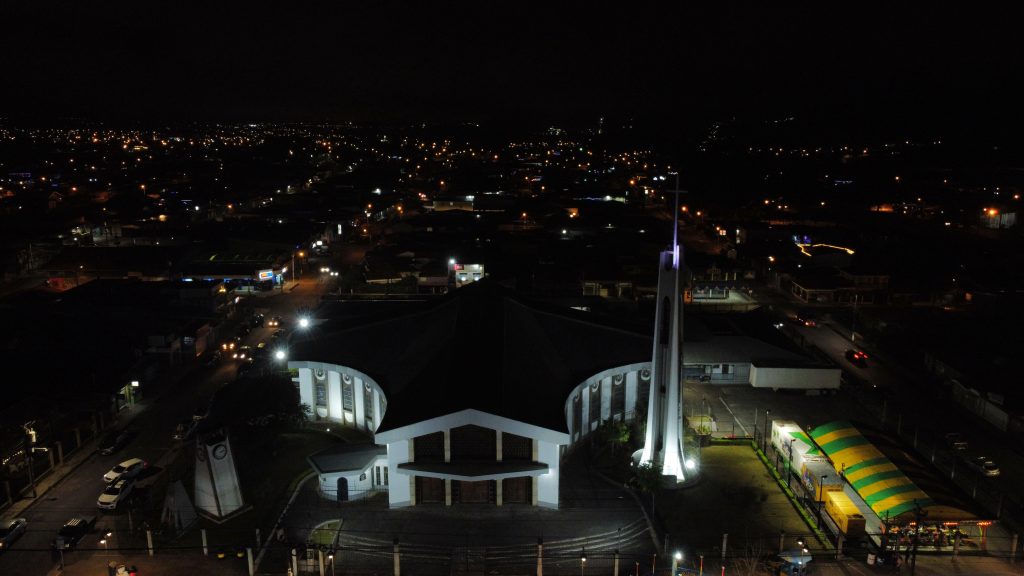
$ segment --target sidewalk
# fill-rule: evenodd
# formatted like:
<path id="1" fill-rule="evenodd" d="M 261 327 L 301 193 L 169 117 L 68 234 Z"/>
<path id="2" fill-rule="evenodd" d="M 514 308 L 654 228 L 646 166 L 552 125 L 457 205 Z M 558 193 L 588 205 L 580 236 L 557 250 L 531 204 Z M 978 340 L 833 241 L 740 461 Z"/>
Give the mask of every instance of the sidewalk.
<path id="1" fill-rule="evenodd" d="M 95 437 L 85 442 L 77 449 L 65 458 L 63 463 L 54 467 L 51 471 L 35 483 L 37 498 L 19 498 L 0 514 L 0 519 L 6 520 L 23 516 L 25 512 L 38 502 L 42 501 L 47 492 L 59 484 L 79 467 L 96 454 L 97 445 L 103 436 L 105 431 L 117 425 L 124 425 L 132 421 L 140 414 L 148 409 L 150 403 L 155 402 L 155 397 L 145 399 L 122 411 L 110 422 L 105 430 L 101 430 Z"/>
<path id="2" fill-rule="evenodd" d="M 212 555 L 204 558 L 201 554 L 157 554 L 151 557 L 144 553 L 127 555 L 106 555 L 99 552 L 90 556 L 80 558 L 66 564 L 63 570 L 56 566 L 47 572 L 47 576 L 95 576 L 99 574 L 106 574 L 107 567 L 112 561 L 115 566 L 122 564 L 127 567 L 136 566 L 140 575 L 151 576 L 178 576 L 182 574 L 215 574 L 229 576 L 248 574 L 247 559 L 232 556 L 224 559 L 218 559 Z"/>

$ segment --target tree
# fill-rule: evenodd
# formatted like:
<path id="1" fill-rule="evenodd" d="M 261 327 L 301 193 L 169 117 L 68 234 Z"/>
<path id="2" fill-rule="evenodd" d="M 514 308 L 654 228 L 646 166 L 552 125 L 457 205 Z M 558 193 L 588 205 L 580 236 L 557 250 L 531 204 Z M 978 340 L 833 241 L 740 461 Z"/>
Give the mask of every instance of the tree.
<path id="1" fill-rule="evenodd" d="M 286 377 L 274 373 L 256 377 L 239 379 L 229 384 L 217 392 L 213 399 L 210 410 L 210 419 L 215 425 L 263 427 L 273 424 L 293 424 L 299 422 L 304 416 L 303 409 L 299 401 L 299 394 L 294 384 Z"/>
<path id="2" fill-rule="evenodd" d="M 633 476 L 631 482 L 640 492 L 652 495 L 660 491 L 662 484 L 662 467 L 650 462 L 646 462 L 635 466 Z"/>

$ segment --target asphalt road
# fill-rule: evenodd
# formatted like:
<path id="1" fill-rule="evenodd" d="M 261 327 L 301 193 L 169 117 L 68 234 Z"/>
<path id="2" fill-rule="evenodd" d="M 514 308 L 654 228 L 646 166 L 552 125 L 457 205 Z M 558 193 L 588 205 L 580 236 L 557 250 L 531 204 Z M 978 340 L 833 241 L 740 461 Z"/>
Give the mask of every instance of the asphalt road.
<path id="1" fill-rule="evenodd" d="M 151 469 L 138 479 L 140 487 L 155 480 L 178 455 L 182 443 L 171 440 L 176 424 L 207 407 L 215 391 L 235 378 L 237 362 L 223 360 L 209 367 L 198 363 L 189 368 L 173 383 L 154 397 L 148 398 L 117 416 L 117 426 L 123 426 L 129 421 L 138 434 L 123 448 L 110 456 L 93 454 L 21 515 L 29 521 L 27 533 L 0 557 L 0 574 L 7 576 L 34 576 L 47 574 L 58 562 L 51 549 L 51 544 L 61 526 L 73 516 L 97 517 L 96 529 L 79 543 L 76 551 L 65 553 L 65 564 L 94 563 L 99 571 L 117 554 L 119 535 L 126 541 L 129 528 L 128 513 L 120 510 L 107 512 L 96 508 L 96 499 L 106 486 L 101 476 L 120 462 L 137 456 L 151 463 Z M 267 317 L 282 316 L 289 327 L 295 325 L 296 311 L 314 307 L 330 283 L 317 283 L 316 274 L 310 274 L 307 265 L 307 275 L 300 278 L 299 285 L 272 295 L 261 296 L 255 307 L 265 309 Z M 255 328 L 242 342 L 255 348 L 260 341 L 271 343 L 270 336 L 275 328 Z M 108 530 L 113 533 L 106 548 L 99 542 Z M 163 495 L 154 494 L 155 501 L 162 501 Z"/>

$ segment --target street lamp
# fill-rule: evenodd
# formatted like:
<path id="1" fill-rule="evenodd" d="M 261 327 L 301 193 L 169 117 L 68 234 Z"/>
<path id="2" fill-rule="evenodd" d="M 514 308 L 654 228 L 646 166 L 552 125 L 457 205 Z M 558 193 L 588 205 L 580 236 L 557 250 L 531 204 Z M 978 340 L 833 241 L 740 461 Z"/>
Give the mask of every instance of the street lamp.
<path id="1" fill-rule="evenodd" d="M 583 576 L 584 575 L 587 559 L 585 551 L 585 548 L 581 550 L 580 564 L 581 568 L 581 576 Z"/>
<path id="2" fill-rule="evenodd" d="M 299 326 L 304 329 L 309 327 L 310 323 L 310 321 L 308 317 L 301 317 L 299 320 Z"/>
<path id="3" fill-rule="evenodd" d="M 107 539 L 105 538 L 100 540 L 100 544 L 102 544 L 104 548 L 104 556 L 108 556 Z"/>
<path id="4" fill-rule="evenodd" d="M 328 559 L 330 564 L 332 576 L 335 576 L 334 559 L 334 553 L 332 550 L 328 555 Z"/>
<path id="5" fill-rule="evenodd" d="M 282 361 L 286 359 L 287 358 L 287 354 L 285 350 L 283 349 L 278 349 L 275 353 L 275 359 Z"/>
<path id="6" fill-rule="evenodd" d="M 676 576 L 679 564 L 682 560 L 683 556 L 681 551 L 676 551 L 673 556 L 671 572 L 671 576 Z"/>
<path id="7" fill-rule="evenodd" d="M 767 446 L 768 442 L 767 438 L 768 432 L 768 424 L 770 413 L 770 409 L 766 409 L 765 412 L 766 413 L 765 420 L 763 428 L 764 429 L 763 436 L 763 452 L 767 453 Z"/>
<path id="8" fill-rule="evenodd" d="M 828 475 L 820 475 L 819 486 L 818 511 L 818 525 L 820 530 L 822 523 L 822 519 L 823 491 L 824 482 Z"/>

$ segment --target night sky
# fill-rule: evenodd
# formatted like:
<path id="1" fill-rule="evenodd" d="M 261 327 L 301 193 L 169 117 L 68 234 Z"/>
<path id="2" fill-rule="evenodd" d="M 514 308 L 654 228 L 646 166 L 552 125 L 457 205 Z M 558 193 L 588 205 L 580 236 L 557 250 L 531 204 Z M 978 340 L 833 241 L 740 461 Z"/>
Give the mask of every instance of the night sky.
<path id="1" fill-rule="evenodd" d="M 778 11 L 775 3 L 696 8 L 675 2 L 657 6 L 634 3 L 418 2 L 276 2 L 268 6 L 245 3 L 164 3 L 26 2 L 2 7 L 3 106 L 0 116 L 39 119 L 75 116 L 111 120 L 421 120 L 505 122 L 587 122 L 597 115 L 632 117 L 670 124 L 732 116 L 809 118 L 852 123 L 926 125 L 937 123 L 1005 131 L 1020 124 L 1018 78 L 1024 66 L 1018 30 L 1024 8 L 942 10 L 931 6 L 868 7 L 845 3 L 842 9 L 814 7 Z"/>

